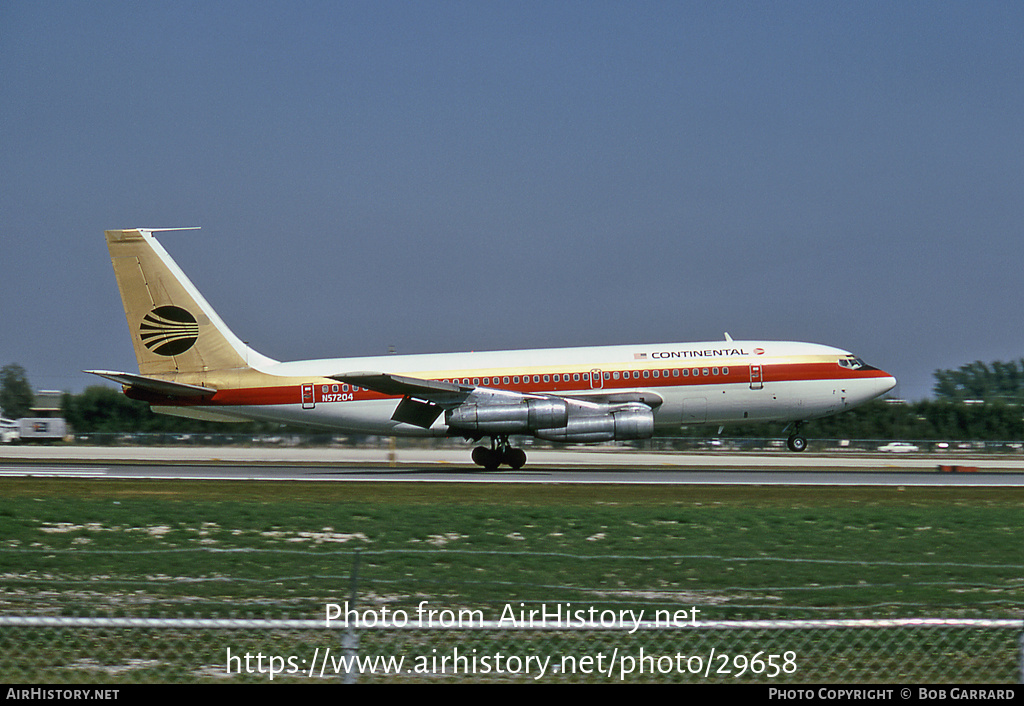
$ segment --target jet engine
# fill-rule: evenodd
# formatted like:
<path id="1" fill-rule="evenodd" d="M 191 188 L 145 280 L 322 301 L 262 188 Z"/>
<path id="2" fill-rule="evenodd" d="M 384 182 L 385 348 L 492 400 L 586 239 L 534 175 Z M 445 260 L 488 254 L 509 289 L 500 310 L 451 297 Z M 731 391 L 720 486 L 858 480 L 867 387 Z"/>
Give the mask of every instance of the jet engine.
<path id="1" fill-rule="evenodd" d="M 488 404 L 464 404 L 446 412 L 445 420 L 449 427 L 470 430 L 486 435 L 499 434 L 526 434 L 538 429 L 565 426 L 569 417 L 568 405 L 565 400 L 554 398 L 548 399 L 525 399 L 514 402 L 500 402 Z"/>
<path id="2" fill-rule="evenodd" d="M 517 434 L 531 434 L 542 439 L 561 442 L 588 443 L 618 440 L 648 439 L 653 435 L 654 421 L 652 408 L 640 403 L 607 404 L 557 398 L 547 398 L 485 404 L 464 404 L 445 412 L 445 421 L 453 431 L 468 432 L 478 436 L 487 436 Z"/>

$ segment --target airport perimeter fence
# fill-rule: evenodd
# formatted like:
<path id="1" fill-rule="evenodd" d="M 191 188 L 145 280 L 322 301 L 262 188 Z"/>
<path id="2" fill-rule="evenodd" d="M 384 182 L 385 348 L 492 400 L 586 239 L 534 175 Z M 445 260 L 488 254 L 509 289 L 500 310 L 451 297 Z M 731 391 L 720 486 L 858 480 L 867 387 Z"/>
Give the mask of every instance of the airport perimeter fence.
<path id="1" fill-rule="evenodd" d="M 96 446 L 177 446 L 319 448 L 423 448 L 427 449 L 468 448 L 472 445 L 460 438 L 423 439 L 300 433 L 258 434 L 141 432 L 137 433 L 99 433 L 77 434 L 69 437 L 75 445 Z M 785 440 L 780 438 L 738 437 L 708 437 L 660 436 L 654 439 L 607 444 L 587 445 L 587 450 L 614 449 L 629 449 L 651 452 L 709 452 L 770 451 L 788 452 Z M 930 440 L 905 440 L 909 446 L 894 451 L 916 453 L 979 453 L 1024 454 L 1024 443 L 1017 441 Z M 893 452 L 892 441 L 881 439 L 810 439 L 808 450 L 822 452 Z M 530 449 L 566 449 L 565 445 L 542 441 L 529 437 L 513 437 L 514 445 Z"/>
<path id="2" fill-rule="evenodd" d="M 80 548 L 73 538 L 69 547 L 0 548 L 0 683 L 64 684 L 68 683 L 321 682 L 699 682 L 780 684 L 873 683 L 911 684 L 1024 683 L 1024 621 L 1019 600 L 1020 562 L 906 561 L 719 555 L 622 555 L 428 549 L 338 550 L 331 548 L 174 547 L 115 550 Z M 729 586 L 698 582 L 691 588 L 666 585 L 665 576 L 678 578 L 684 566 L 709 576 L 732 576 Z M 164 546 L 170 528 L 158 527 L 144 546 Z M 757 573 L 735 576 L 745 564 Z M 316 539 L 344 539 L 324 531 Z M 296 538 L 283 532 L 274 541 Z"/>
<path id="3" fill-rule="evenodd" d="M 414 612 L 382 621 L 308 620 L 0 617 L 0 682 L 42 684 L 218 683 L 519 682 L 637 683 L 670 682 L 789 684 L 1024 684 L 1024 620 L 844 620 L 714 621 L 677 625 L 597 620 L 577 624 L 564 620 L 515 627 L 454 612 L 424 620 Z"/>

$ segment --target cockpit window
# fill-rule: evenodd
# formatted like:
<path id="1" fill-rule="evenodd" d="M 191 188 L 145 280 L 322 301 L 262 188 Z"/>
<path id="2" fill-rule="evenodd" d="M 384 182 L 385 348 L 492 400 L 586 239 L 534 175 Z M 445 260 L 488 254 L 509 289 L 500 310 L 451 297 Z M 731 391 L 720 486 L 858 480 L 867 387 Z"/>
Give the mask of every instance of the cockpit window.
<path id="1" fill-rule="evenodd" d="M 866 367 L 866 365 L 863 360 L 853 356 L 849 356 L 840 359 L 838 364 L 842 367 L 854 370 L 857 370 Z"/>

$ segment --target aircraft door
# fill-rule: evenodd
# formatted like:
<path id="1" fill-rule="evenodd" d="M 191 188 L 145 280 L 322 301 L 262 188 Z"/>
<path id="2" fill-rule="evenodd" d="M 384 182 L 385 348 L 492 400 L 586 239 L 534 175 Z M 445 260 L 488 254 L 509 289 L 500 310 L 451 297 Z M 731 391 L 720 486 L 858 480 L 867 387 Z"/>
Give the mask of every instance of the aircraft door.
<path id="1" fill-rule="evenodd" d="M 752 364 L 750 367 L 750 389 L 758 390 L 763 388 L 763 370 L 761 365 L 757 364 Z"/>
<path id="2" fill-rule="evenodd" d="M 603 381 L 602 370 L 595 369 L 590 371 L 590 378 L 591 388 L 596 389 L 603 389 Z"/>
<path id="3" fill-rule="evenodd" d="M 303 384 L 301 388 L 302 409 L 312 409 L 315 407 L 314 384 Z"/>

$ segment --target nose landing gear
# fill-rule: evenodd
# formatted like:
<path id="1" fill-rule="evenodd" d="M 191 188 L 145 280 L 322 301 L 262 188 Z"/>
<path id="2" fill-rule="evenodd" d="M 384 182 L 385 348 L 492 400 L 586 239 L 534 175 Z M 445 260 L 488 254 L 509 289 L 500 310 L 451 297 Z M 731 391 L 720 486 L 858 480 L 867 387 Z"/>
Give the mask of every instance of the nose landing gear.
<path id="1" fill-rule="evenodd" d="M 794 426 L 794 430 L 787 440 L 787 447 L 794 452 L 803 452 L 807 447 L 807 439 L 801 433 L 802 422 L 797 422 Z"/>

